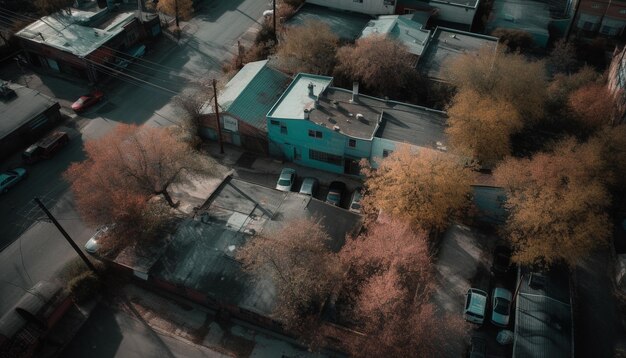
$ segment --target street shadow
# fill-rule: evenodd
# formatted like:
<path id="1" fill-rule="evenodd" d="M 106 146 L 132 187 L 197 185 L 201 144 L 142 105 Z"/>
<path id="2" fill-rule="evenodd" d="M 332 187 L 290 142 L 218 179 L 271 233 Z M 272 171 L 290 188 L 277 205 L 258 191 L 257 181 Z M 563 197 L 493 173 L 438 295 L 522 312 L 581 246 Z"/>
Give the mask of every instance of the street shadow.
<path id="1" fill-rule="evenodd" d="M 93 311 L 88 319 L 78 333 L 61 354 L 61 356 L 70 358 L 74 357 L 79 358 L 87 357 L 96 358 L 110 358 L 118 355 L 120 346 L 123 336 L 121 329 L 115 317 L 113 310 L 105 305 L 99 304 Z"/>
<path id="2" fill-rule="evenodd" d="M 85 154 L 83 150 L 83 140 L 77 131 L 62 125 L 58 130 L 67 130 L 71 141 L 53 157 L 31 165 L 25 165 L 19 161 L 19 153 L 10 159 L 15 165 L 26 168 L 28 175 L 26 179 L 19 183 L 8 192 L 0 196 L 0 225 L 3 229 L 3 233 L 0 238 L 0 248 L 4 248 L 12 243 L 44 214 L 40 211 L 33 210 L 33 197 L 40 197 L 46 206 L 52 210 L 54 206 L 58 204 L 69 188 L 69 183 L 63 178 L 63 174 L 73 162 L 78 162 L 85 159 Z"/>
<path id="3" fill-rule="evenodd" d="M 213 0 L 206 0 L 200 2 L 199 6 L 197 6 L 195 10 L 194 17 L 199 19 L 205 21 L 213 22 L 220 18 L 224 13 L 237 10 L 238 8 L 244 0 L 231 0 L 227 1 Z M 255 0 L 258 1 L 266 1 L 264 0 Z M 252 19 L 255 21 L 257 19 Z"/>

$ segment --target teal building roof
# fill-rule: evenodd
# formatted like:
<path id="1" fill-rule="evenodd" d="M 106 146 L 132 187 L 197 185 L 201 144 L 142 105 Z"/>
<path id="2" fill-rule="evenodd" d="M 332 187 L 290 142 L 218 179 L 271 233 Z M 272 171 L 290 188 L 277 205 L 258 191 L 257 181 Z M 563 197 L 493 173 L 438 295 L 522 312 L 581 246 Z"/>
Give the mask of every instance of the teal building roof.
<path id="1" fill-rule="evenodd" d="M 380 16 L 376 19 L 369 22 L 362 32 L 361 38 L 365 38 L 369 36 L 378 35 L 384 35 L 397 40 L 402 43 L 408 48 L 409 52 L 420 57 L 430 38 L 430 31 L 423 28 L 428 20 L 429 15 L 426 13 L 416 13 L 408 15 L 390 15 Z"/>
<path id="2" fill-rule="evenodd" d="M 266 115 L 271 108 L 276 102 L 290 82 L 289 76 L 268 66 L 268 60 L 247 63 L 227 84 L 223 91 L 218 97 L 221 112 L 226 112 L 259 129 L 266 130 Z M 209 101 L 205 106 L 204 113 L 213 113 L 212 101 Z"/>

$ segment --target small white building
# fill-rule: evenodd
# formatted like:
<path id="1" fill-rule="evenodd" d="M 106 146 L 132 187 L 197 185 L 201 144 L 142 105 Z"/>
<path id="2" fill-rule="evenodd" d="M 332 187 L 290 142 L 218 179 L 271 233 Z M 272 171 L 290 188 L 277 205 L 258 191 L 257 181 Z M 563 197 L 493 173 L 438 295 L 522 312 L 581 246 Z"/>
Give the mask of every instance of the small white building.
<path id="1" fill-rule="evenodd" d="M 438 11 L 437 16 L 439 20 L 450 22 L 468 25 L 471 29 L 478 6 L 480 0 L 453 0 L 449 1 L 443 0 L 429 0 L 429 5 L 439 10 Z"/>
<path id="2" fill-rule="evenodd" d="M 307 3 L 338 9 L 352 11 L 372 15 L 377 15 L 394 14 L 395 10 L 396 0 L 306 0 Z"/>

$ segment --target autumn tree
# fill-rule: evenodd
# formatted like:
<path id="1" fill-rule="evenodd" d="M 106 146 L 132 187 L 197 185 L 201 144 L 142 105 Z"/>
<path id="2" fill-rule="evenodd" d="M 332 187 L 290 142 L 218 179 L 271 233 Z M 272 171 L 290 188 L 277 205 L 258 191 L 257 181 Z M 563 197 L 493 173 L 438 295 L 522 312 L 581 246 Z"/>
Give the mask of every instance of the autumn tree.
<path id="1" fill-rule="evenodd" d="M 337 58 L 338 64 L 336 69 L 338 73 L 350 79 L 361 83 L 376 95 L 398 98 L 400 91 L 416 79 L 417 73 L 414 68 L 415 58 L 410 54 L 405 46 L 399 42 L 384 36 L 371 36 L 357 40 L 354 45 L 347 45 L 340 48 L 337 52 Z"/>
<path id="2" fill-rule="evenodd" d="M 281 229 L 271 232 L 264 232 L 250 239 L 237 253 L 236 258 L 242 263 L 244 270 L 254 275 L 271 277 L 277 288 L 277 302 L 274 311 L 274 316 L 289 328 L 304 334 L 317 321 L 323 304 L 337 282 L 340 273 L 337 255 L 329 249 L 328 244 L 330 239 L 324 228 L 314 219 L 297 219 L 285 222 Z"/>
<path id="3" fill-rule="evenodd" d="M 576 57 L 576 49 L 573 43 L 563 39 L 556 42 L 548 57 L 547 64 L 555 73 L 559 73 L 570 74 L 575 70 L 578 64 Z"/>
<path id="4" fill-rule="evenodd" d="M 503 187 L 507 194 L 506 207 L 509 213 L 505 228 L 506 233 L 515 250 L 513 259 L 518 263 L 529 265 L 536 264 L 548 266 L 557 263 L 565 263 L 571 266 L 575 265 L 593 249 L 606 243 L 611 231 L 611 224 L 606 210 L 611 200 L 605 186 L 606 165 L 602 155 L 602 148 L 592 143 L 579 144 L 575 139 L 569 138 L 557 144 L 551 152 L 537 154 L 530 159 L 518 159 L 510 158 L 499 166 L 494 173 L 497 183 Z"/>
<path id="5" fill-rule="evenodd" d="M 468 197 L 473 176 L 471 169 L 466 167 L 460 158 L 424 148 L 417 150 L 407 145 L 401 145 L 389 156 L 380 162 L 377 169 L 370 168 L 365 161 L 362 173 L 366 176 L 365 185 L 367 189 L 367 194 L 364 198 L 363 203 L 366 211 L 375 212 L 379 209 L 392 217 L 407 221 L 416 226 L 426 230 L 438 232 L 446 228 L 450 219 L 461 212 L 468 202 Z"/>
<path id="6" fill-rule="evenodd" d="M 606 166 L 604 171 L 603 176 L 607 181 L 612 192 L 624 196 L 626 193 L 626 166 L 626 124 L 614 126 L 606 126 L 597 132 L 594 136 L 589 139 L 589 145 L 595 146 L 601 149 L 604 162 Z"/>
<path id="7" fill-rule="evenodd" d="M 526 31 L 515 29 L 497 28 L 491 32 L 491 35 L 498 38 L 500 43 L 504 44 L 511 51 L 519 51 L 523 52 L 528 50 L 533 47 L 534 43 L 532 36 Z"/>
<path id="8" fill-rule="evenodd" d="M 606 85 L 595 83 L 580 88 L 573 92 L 569 97 L 568 103 L 573 115 L 573 119 L 578 121 L 585 131 L 592 132 L 603 126 L 611 124 L 616 113 L 616 106 L 614 97 L 611 94 Z"/>
<path id="9" fill-rule="evenodd" d="M 330 74 L 334 65 L 337 48 L 339 39 L 332 31 L 328 25 L 319 21 L 307 21 L 301 26 L 291 26 L 285 30 L 284 37 L 280 42 L 278 47 L 277 54 L 279 65 L 284 71 L 294 74 L 301 72 L 317 74 Z"/>
<path id="10" fill-rule="evenodd" d="M 180 20 L 186 20 L 190 19 L 193 13 L 193 0 L 159 0 L 156 4 L 156 9 L 161 12 L 168 15 L 175 17 L 176 27 L 177 29 L 181 29 L 179 25 Z"/>
<path id="11" fill-rule="evenodd" d="M 39 9 L 40 13 L 46 15 L 54 13 L 62 10 L 71 15 L 71 8 L 74 4 L 74 0 L 35 0 L 35 6 Z"/>
<path id="12" fill-rule="evenodd" d="M 460 153 L 464 153 L 478 160 L 483 167 L 491 167 L 504 157 L 510 154 L 511 148 L 511 135 L 520 131 L 523 126 L 523 121 L 517 110 L 508 102 L 482 96 L 472 90 L 465 90 L 456 95 L 448 111 L 449 120 L 446 132 L 449 136 L 452 146 Z"/>
<path id="13" fill-rule="evenodd" d="M 374 223 L 368 227 L 366 233 L 348 241 L 340 253 L 341 260 L 348 271 L 346 288 L 355 296 L 353 315 L 361 324 L 357 329 L 365 333 L 364 337 L 355 336 L 347 342 L 349 351 L 355 356 L 380 357 L 400 357 L 413 356 L 428 357 L 451 356 L 447 350 L 458 342 L 462 342 L 466 331 L 461 319 L 439 313 L 430 302 L 430 296 L 433 292 L 434 282 L 432 267 L 432 259 L 429 251 L 428 238 L 424 232 L 413 232 L 408 223 L 393 220 L 387 223 Z"/>
<path id="14" fill-rule="evenodd" d="M 531 123 L 543 118 L 547 85 L 544 62 L 539 61 L 529 61 L 522 55 L 515 53 L 508 53 L 504 51 L 495 51 L 491 48 L 485 47 L 475 53 L 465 53 L 446 64 L 447 75 L 460 92 L 467 90 L 471 90 L 483 97 L 488 97 L 498 101 L 510 103 L 519 113 L 525 123 Z"/>
<path id="15" fill-rule="evenodd" d="M 180 94 L 174 97 L 173 100 L 174 105 L 178 111 L 182 116 L 182 120 L 181 124 L 182 128 L 195 138 L 199 138 L 201 133 L 203 117 L 204 117 L 203 110 L 208 101 L 213 100 L 213 90 L 210 84 L 202 82 L 200 82 L 188 88 L 187 88 Z M 193 143 L 199 144 L 199 140 L 194 140 Z M 214 106 L 211 102 L 210 106 Z"/>
<path id="16" fill-rule="evenodd" d="M 179 141 L 169 129 L 152 127 L 120 124 L 105 136 L 85 143 L 86 159 L 69 167 L 65 174 L 71 185 L 79 211 L 87 221 L 93 224 L 131 222 L 145 213 L 148 200 L 154 196 L 161 196 L 173 208 L 177 207 L 169 192 L 172 185 L 185 182 L 200 175 L 213 173 L 214 166 L 207 158 L 198 155 L 184 143 Z"/>

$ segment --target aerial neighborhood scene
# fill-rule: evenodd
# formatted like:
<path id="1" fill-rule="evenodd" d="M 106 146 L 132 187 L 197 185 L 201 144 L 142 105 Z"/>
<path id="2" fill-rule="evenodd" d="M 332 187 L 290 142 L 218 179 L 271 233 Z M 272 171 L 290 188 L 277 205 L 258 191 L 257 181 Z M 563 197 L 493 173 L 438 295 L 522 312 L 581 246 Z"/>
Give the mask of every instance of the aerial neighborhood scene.
<path id="1" fill-rule="evenodd" d="M 0 358 L 47 357 L 131 358 L 150 357 L 401 357 L 626 358 L 626 0 L 0 0 Z"/>

